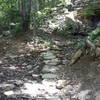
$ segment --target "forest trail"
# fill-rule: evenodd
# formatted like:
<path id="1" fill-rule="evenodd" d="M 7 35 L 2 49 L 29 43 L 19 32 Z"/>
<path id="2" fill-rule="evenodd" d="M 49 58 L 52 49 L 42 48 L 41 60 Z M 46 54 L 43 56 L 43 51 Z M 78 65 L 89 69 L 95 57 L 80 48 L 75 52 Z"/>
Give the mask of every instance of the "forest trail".
<path id="1" fill-rule="evenodd" d="M 42 38 L 41 35 L 34 35 L 33 41 L 31 38 L 28 42 L 29 38 L 19 39 L 0 39 L 0 91 L 0 100 L 100 100 L 100 95 L 99 97 L 100 89 L 100 58 L 96 58 L 94 62 L 93 57 L 87 56 L 83 56 L 77 63 L 72 66 L 69 66 L 70 61 L 72 56 L 76 51 L 75 47 L 77 44 L 77 42 L 84 40 L 84 38 L 80 36 L 74 36 L 63 38 L 65 37 L 49 36 L 45 36 L 45 34 Z"/>

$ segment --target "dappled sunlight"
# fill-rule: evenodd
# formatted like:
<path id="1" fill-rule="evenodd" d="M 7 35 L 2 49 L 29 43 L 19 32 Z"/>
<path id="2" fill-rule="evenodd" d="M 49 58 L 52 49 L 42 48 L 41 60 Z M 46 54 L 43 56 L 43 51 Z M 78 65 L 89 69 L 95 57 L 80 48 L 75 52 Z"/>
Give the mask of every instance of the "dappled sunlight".
<path id="1" fill-rule="evenodd" d="M 6 91 L 3 93 L 7 96 L 20 95 L 26 95 L 30 97 L 36 97 L 40 95 L 41 96 L 45 96 L 46 95 L 50 96 L 51 94 L 51 96 L 58 93 L 60 90 L 56 89 L 56 81 L 55 83 L 52 79 L 51 81 L 49 80 L 43 80 L 42 83 L 39 83 L 35 81 L 24 82 L 23 84 L 24 85 L 19 88 L 21 89 L 14 90 L 10 89 L 12 90 Z M 5 85 L 8 86 L 10 85 Z"/>
<path id="2" fill-rule="evenodd" d="M 34 96 L 35 97 L 39 95 L 45 96 L 45 94 L 48 94 L 48 96 L 51 95 L 53 95 L 59 92 L 58 88 L 57 90 L 55 86 L 56 84 L 57 83 L 50 81 L 52 82 L 47 81 L 43 81 L 42 84 L 36 82 L 35 84 L 35 82 L 29 83 L 24 83 L 24 88 L 26 89 L 21 89 L 22 93 L 27 94 L 31 96 Z"/>
<path id="3" fill-rule="evenodd" d="M 100 40 L 100 16 L 99 18 L 100 12 L 100 4 L 99 0 L 0 0 L 0 100 L 100 100 Z"/>

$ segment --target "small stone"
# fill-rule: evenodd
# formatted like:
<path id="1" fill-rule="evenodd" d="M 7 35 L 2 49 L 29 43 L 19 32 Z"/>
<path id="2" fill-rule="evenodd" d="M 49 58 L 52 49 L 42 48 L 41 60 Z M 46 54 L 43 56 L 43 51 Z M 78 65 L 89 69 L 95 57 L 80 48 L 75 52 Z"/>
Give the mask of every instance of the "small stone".
<path id="1" fill-rule="evenodd" d="M 39 79 L 37 80 L 42 79 L 42 76 L 38 74 L 32 74 L 33 79 L 37 79 L 35 80 Z"/>
<path id="2" fill-rule="evenodd" d="M 12 70 L 16 70 L 16 68 L 17 67 L 13 66 L 8 67 Z"/>
<path id="3" fill-rule="evenodd" d="M 53 79 L 59 77 L 55 74 L 47 73 L 48 74 L 43 74 L 42 77 L 44 79 Z"/>
<path id="4" fill-rule="evenodd" d="M 61 100 L 63 99 L 59 96 L 50 96 L 49 99 L 47 98 L 49 97 L 45 97 L 46 99 L 47 100 Z M 64 99 L 62 100 L 66 100 L 68 99 Z"/>
<path id="5" fill-rule="evenodd" d="M 3 93 L 7 96 L 10 96 L 14 94 L 14 92 L 12 91 L 7 91 Z"/>
<path id="6" fill-rule="evenodd" d="M 58 72 L 56 71 L 60 69 L 56 66 L 45 65 L 43 69 L 42 70 L 43 73 L 49 73 L 49 72 L 53 73 Z"/>
<path id="7" fill-rule="evenodd" d="M 3 72 L 0 72 L 0 76 L 3 76 L 4 75 Z"/>
<path id="8" fill-rule="evenodd" d="M 3 63 L 0 59 L 0 64 L 2 64 Z"/>
<path id="9" fill-rule="evenodd" d="M 12 59 L 19 57 L 17 55 L 13 55 L 9 54 L 8 56 Z"/>
<path id="10" fill-rule="evenodd" d="M 61 89 L 65 87 L 67 85 L 67 81 L 65 80 L 58 80 L 56 87 L 57 89 Z"/>
<path id="11" fill-rule="evenodd" d="M 25 66 L 28 64 L 26 63 L 21 64 L 24 66 Z"/>
<path id="12" fill-rule="evenodd" d="M 92 91 L 88 89 L 84 90 L 82 90 L 77 94 L 78 100 L 91 100 Z M 93 98 L 92 100 L 94 100 Z M 96 100 L 96 99 L 95 98 L 95 100 Z M 99 100 L 99 99 L 98 98 L 98 100 Z"/>
<path id="13" fill-rule="evenodd" d="M 14 85 L 18 87 L 19 86 L 23 85 L 23 81 L 20 80 L 16 80 L 14 83 Z"/>
<path id="14" fill-rule="evenodd" d="M 28 69 L 32 69 L 32 65 L 28 65 L 27 67 Z"/>
<path id="15" fill-rule="evenodd" d="M 2 83 L 4 84 L 0 84 L 0 88 L 7 90 L 10 90 L 16 87 L 15 86 L 14 84 L 8 84 Z"/>

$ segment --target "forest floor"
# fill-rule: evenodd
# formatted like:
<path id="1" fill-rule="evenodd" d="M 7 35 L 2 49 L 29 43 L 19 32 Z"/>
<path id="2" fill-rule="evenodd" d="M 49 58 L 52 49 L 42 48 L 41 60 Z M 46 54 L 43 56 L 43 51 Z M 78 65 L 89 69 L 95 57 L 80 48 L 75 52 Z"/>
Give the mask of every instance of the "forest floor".
<path id="1" fill-rule="evenodd" d="M 79 61 L 72 66 L 68 66 L 71 60 L 72 55 L 76 52 L 76 47 L 78 42 L 83 41 L 85 37 L 79 36 L 72 36 L 66 37 L 54 36 L 46 34 L 44 35 L 38 34 L 29 37 L 29 35 L 19 39 L 6 39 L 4 38 L 0 39 L 0 100 L 100 100 L 100 58 L 96 58 L 95 60 L 90 56 L 88 55 L 81 57 Z"/>

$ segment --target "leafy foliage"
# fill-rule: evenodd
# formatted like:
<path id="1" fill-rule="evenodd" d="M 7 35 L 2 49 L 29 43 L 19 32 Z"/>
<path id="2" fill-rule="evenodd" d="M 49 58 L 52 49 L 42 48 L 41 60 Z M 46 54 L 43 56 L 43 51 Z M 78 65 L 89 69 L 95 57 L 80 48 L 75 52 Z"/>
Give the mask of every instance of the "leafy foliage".
<path id="1" fill-rule="evenodd" d="M 88 8 L 84 10 L 84 16 L 88 16 L 87 17 L 95 15 L 95 11 L 89 8 Z"/>
<path id="2" fill-rule="evenodd" d="M 87 3 L 84 8 L 84 9 L 79 10 L 78 12 L 78 16 L 76 16 L 80 19 L 90 19 L 95 17 L 96 16 L 100 16 L 100 4 L 98 3 Z"/>
<path id="3" fill-rule="evenodd" d="M 44 9 L 37 12 L 32 12 L 32 17 L 34 17 L 35 23 L 36 27 L 35 25 L 36 28 L 41 26 L 44 22 L 46 18 L 52 18 L 51 12 L 52 13 L 55 9 L 56 11 L 56 8 L 52 8 L 46 7 L 48 8 L 44 8 Z"/>
<path id="4" fill-rule="evenodd" d="M 89 34 L 89 35 L 86 40 L 87 41 L 83 42 L 79 43 L 78 47 L 76 48 L 80 49 L 83 48 L 86 44 L 86 42 L 90 43 L 88 44 L 93 44 L 94 41 L 99 37 L 100 37 L 100 29 L 96 29 L 90 33 Z"/>

